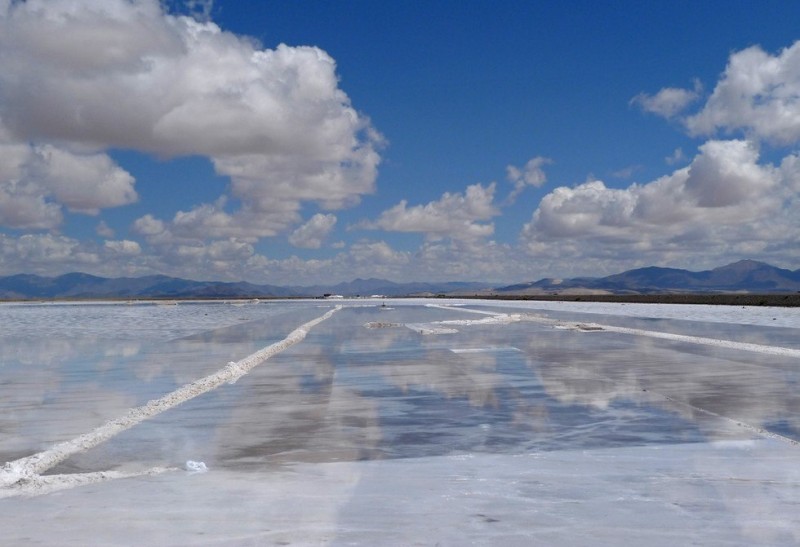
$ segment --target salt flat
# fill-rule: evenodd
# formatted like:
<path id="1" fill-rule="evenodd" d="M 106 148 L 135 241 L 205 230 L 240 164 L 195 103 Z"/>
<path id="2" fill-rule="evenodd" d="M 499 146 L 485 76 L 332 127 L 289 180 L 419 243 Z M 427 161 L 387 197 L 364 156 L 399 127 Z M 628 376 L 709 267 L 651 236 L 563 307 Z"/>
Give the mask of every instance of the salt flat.
<path id="1" fill-rule="evenodd" d="M 580 303 L 414 300 L 344 301 L 331 302 L 185 303 L 178 305 L 0 305 L 0 462 L 7 462 L 0 488 L 0 544 L 309 545 L 531 545 L 614 545 L 637 541 L 649 544 L 774 545 L 800 542 L 800 475 L 796 463 L 800 448 L 800 312 L 794 309 Z M 88 436 L 153 400 L 177 393 L 180 400 L 43 469 L 33 470 L 31 457 Z M 188 395 L 187 385 L 221 373 L 220 382 L 206 392 Z M 252 355 L 267 355 L 242 376 L 228 375 Z M 279 345 L 303 324 L 312 326 L 291 344 Z M 187 462 L 202 462 L 208 471 L 195 473 Z"/>

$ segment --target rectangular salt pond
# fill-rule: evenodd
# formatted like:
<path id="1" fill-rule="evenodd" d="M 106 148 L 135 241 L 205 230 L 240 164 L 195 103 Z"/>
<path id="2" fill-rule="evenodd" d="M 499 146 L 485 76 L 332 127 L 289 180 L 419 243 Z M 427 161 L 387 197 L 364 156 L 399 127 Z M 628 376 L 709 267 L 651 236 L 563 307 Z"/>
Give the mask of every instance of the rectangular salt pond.
<path id="1" fill-rule="evenodd" d="M 241 303 L 119 304 L 2 304 L 0 312 L 0 463 L 9 461 L 0 473 L 0 544 L 88 545 L 606 545 L 633 544 L 774 545 L 800 543 L 800 309 L 576 303 L 425 300 L 348 300 Z"/>

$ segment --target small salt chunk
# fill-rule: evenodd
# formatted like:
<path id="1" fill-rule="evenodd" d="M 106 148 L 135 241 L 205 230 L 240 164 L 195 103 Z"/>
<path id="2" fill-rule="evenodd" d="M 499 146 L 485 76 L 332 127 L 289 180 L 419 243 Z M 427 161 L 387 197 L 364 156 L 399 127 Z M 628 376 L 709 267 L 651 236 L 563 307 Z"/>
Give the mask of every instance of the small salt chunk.
<path id="1" fill-rule="evenodd" d="M 205 463 L 189 460 L 186 463 L 185 467 L 187 471 L 195 473 L 203 473 L 209 471 Z"/>

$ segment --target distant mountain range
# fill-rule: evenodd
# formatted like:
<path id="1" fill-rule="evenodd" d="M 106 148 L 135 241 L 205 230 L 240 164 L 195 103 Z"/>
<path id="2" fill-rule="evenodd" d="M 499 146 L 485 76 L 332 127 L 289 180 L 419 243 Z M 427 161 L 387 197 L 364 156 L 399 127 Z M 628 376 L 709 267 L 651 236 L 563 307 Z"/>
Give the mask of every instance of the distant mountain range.
<path id="1" fill-rule="evenodd" d="M 580 292 L 604 294 L 707 293 L 732 292 L 761 293 L 788 293 L 800 291 L 800 270 L 793 271 L 775 267 L 765 263 L 751 260 L 743 260 L 711 270 L 696 272 L 681 269 L 654 267 L 639 268 L 601 278 L 583 277 L 567 279 L 544 278 L 538 281 L 507 286 L 494 289 L 497 294 L 574 294 Z"/>
<path id="2" fill-rule="evenodd" d="M 468 292 L 486 289 L 488 285 L 484 283 L 397 283 L 380 279 L 357 279 L 350 282 L 327 286 L 287 286 L 259 285 L 243 282 L 195 281 L 158 275 L 133 278 L 104 278 L 82 273 L 70 273 L 56 277 L 44 277 L 36 275 L 24 274 L 0 277 L 0 299 L 66 299 L 99 298 L 264 298 L 311 297 L 330 295 L 357 296 L 381 295 L 386 296 L 428 295 L 464 291 Z"/>
<path id="3" fill-rule="evenodd" d="M 485 283 L 454 282 L 444 283 L 397 283 L 380 279 L 359 279 L 346 283 L 300 287 L 265 285 L 237 282 L 194 281 L 158 275 L 133 278 L 104 278 L 81 273 L 71 273 L 56 277 L 47 277 L 25 274 L 0 277 L 0 299 L 165 298 L 225 298 L 314 297 L 328 295 L 358 296 L 469 295 L 496 295 L 607 294 L 709 293 L 733 292 L 756 293 L 800 293 L 800 270 L 793 271 L 750 260 L 744 260 L 708 271 L 694 272 L 680 269 L 653 267 L 640 268 L 601 278 L 584 277 L 565 279 L 546 278 L 538 281 L 493 288 Z"/>

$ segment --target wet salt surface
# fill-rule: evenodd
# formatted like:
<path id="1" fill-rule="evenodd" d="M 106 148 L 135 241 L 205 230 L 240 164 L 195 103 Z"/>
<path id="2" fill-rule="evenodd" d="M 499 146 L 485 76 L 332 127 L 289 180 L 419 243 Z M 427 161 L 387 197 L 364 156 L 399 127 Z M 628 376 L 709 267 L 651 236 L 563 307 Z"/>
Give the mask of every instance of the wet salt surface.
<path id="1" fill-rule="evenodd" d="M 602 313 L 482 302 L 456 302 L 469 309 L 430 307 L 442 301 L 391 301 L 392 311 L 366 301 L 342 302 L 346 307 L 312 329 L 304 340 L 277 354 L 236 381 L 189 400 L 64 461 L 44 474 L 57 480 L 99 472 L 134 474 L 157 468 L 169 471 L 123 479 L 110 478 L 36 497 L 17 496 L 0 499 L 0 543 L 222 545 L 319 544 L 527 545 L 532 544 L 618 544 L 636 540 L 654 544 L 783 544 L 800 542 L 800 472 L 796 466 L 800 436 L 800 359 L 614 332 L 570 330 L 532 321 L 468 323 L 494 317 L 485 313 L 527 314 L 738 341 L 744 331 L 757 330 L 757 344 L 790 348 L 800 337 L 797 311 L 773 309 L 781 321 L 745 317 L 747 310 L 725 312 L 728 322 L 713 321 L 704 306 L 682 306 L 681 321 L 650 306 L 652 318 L 626 316 L 629 306 L 600 304 Z M 133 306 L 38 306 L 36 313 L 0 305 L 5 332 L 0 333 L 0 462 L 25 457 L 83 433 L 281 339 L 333 307 L 320 301 L 247 305 L 199 304 L 159 307 Z M 418 326 L 448 322 L 449 333 L 420 334 Z M 187 473 L 187 461 L 205 463 L 208 473 Z M 37 328 L 50 333 L 37 344 Z M 75 328 L 88 316 L 89 329 Z"/>

